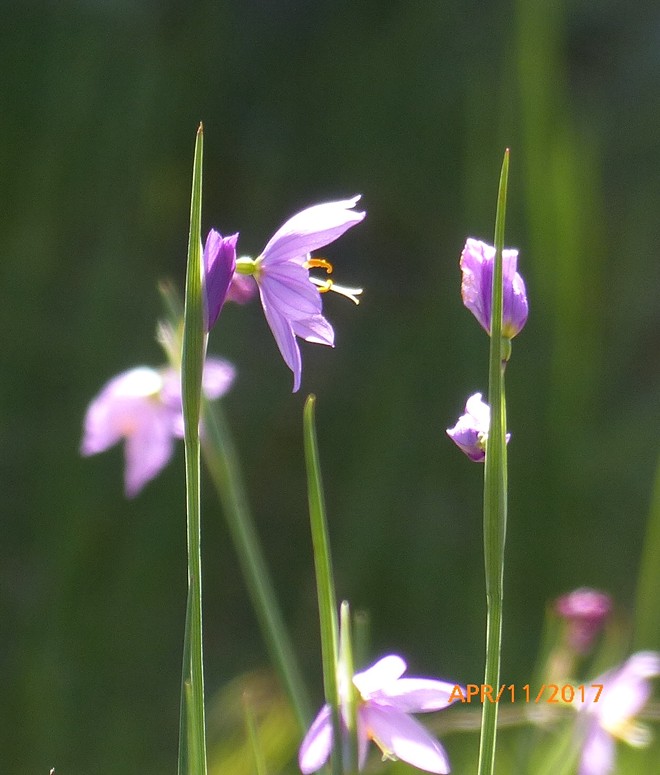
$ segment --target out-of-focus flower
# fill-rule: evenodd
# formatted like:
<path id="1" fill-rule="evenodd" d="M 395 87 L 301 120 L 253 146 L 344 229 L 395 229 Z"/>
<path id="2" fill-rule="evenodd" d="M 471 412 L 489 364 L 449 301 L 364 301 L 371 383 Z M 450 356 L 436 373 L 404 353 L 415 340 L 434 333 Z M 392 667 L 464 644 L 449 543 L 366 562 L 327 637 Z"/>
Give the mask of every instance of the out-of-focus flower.
<path id="1" fill-rule="evenodd" d="M 621 666 L 601 676 L 591 684 L 590 694 L 579 710 L 584 716 L 586 726 L 585 735 L 581 753 L 579 775 L 608 775 L 614 768 L 616 738 L 622 740 L 635 747 L 643 747 L 649 744 L 651 738 L 649 730 L 634 718 L 644 706 L 651 693 L 650 678 L 660 675 L 660 654 L 656 652 L 639 652 L 634 654 Z M 596 698 L 601 684 L 600 695 Z"/>
<path id="2" fill-rule="evenodd" d="M 450 766 L 446 752 L 439 742 L 410 714 L 435 711 L 446 708 L 450 703 L 455 684 L 437 680 L 420 678 L 401 678 L 406 669 L 406 663 L 399 655 L 389 655 L 381 659 L 365 671 L 354 674 L 353 685 L 358 694 L 357 709 L 359 767 L 362 769 L 366 761 L 369 740 L 373 740 L 381 750 L 383 758 L 400 759 L 418 768 L 435 773 L 450 773 Z M 330 707 L 326 703 L 320 711 L 303 740 L 299 752 L 299 766 L 304 775 L 317 771 L 325 764 L 333 747 L 333 733 Z"/>
<path id="3" fill-rule="evenodd" d="M 212 228 L 207 237 L 203 253 L 203 266 L 205 310 L 205 328 L 208 333 L 216 322 L 229 290 L 234 273 L 236 262 L 236 243 L 239 235 L 237 233 L 228 237 L 222 237 L 220 233 Z"/>
<path id="4" fill-rule="evenodd" d="M 482 400 L 482 393 L 477 393 L 468 398 L 465 408 L 465 414 L 460 416 L 455 426 L 446 431 L 455 444 L 474 462 L 484 462 L 486 445 L 490 426 L 490 407 Z M 507 444 L 511 436 L 507 432 L 506 437 Z"/>
<path id="5" fill-rule="evenodd" d="M 461 291 L 464 304 L 475 316 L 483 328 L 490 335 L 491 320 L 493 272 L 496 248 L 478 240 L 468 237 L 459 263 L 462 271 L 462 280 Z M 524 282 L 520 274 L 516 271 L 518 251 L 514 249 L 504 249 L 502 257 L 503 263 L 503 302 L 502 335 L 510 340 L 523 328 L 528 316 L 528 303 Z"/>
<path id="6" fill-rule="evenodd" d="M 566 638 L 569 647 L 580 654 L 584 654 L 588 652 L 610 613 L 612 605 L 611 598 L 606 593 L 584 587 L 575 590 L 558 598 L 554 605 L 555 612 L 566 622 Z"/>
<path id="7" fill-rule="evenodd" d="M 293 392 L 300 388 L 302 364 L 297 337 L 319 344 L 334 346 L 334 330 L 322 314 L 322 303 L 320 293 L 331 290 L 346 296 L 356 303 L 361 289 L 345 288 L 336 284 L 330 279 L 323 280 L 309 276 L 310 268 L 320 268 L 330 274 L 334 268 L 327 260 L 310 257 L 312 252 L 333 242 L 353 226 L 363 220 L 365 213 L 352 210 L 360 197 L 356 196 L 351 199 L 316 205 L 301 211 L 285 222 L 269 241 L 262 252 L 256 259 L 241 256 L 236 263 L 237 274 L 251 275 L 257 282 L 264 313 L 285 362 L 293 372 L 294 378 Z"/>
<path id="8" fill-rule="evenodd" d="M 239 274 L 235 272 L 232 277 L 226 296 L 226 301 L 232 301 L 239 304 L 244 304 L 250 301 L 257 294 L 257 285 L 253 277 L 247 275 Z"/>
<path id="9" fill-rule="evenodd" d="M 174 447 L 174 439 L 183 437 L 181 378 L 178 371 L 170 367 L 159 370 L 143 366 L 123 372 L 111 379 L 89 405 L 85 416 L 81 454 L 87 456 L 103 452 L 123 439 L 125 460 L 124 480 L 126 497 L 134 497 L 170 460 Z M 208 357 L 204 367 L 202 389 L 208 399 L 218 398 L 230 388 L 235 376 L 235 369 L 230 363 L 221 359 Z"/>

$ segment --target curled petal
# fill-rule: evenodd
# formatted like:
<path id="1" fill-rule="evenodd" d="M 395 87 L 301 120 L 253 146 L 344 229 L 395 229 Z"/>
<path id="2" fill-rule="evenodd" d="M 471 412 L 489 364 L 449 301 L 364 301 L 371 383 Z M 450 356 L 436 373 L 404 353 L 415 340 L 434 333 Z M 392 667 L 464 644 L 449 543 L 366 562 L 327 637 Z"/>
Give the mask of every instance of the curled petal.
<path id="1" fill-rule="evenodd" d="M 221 234 L 212 228 L 207 237 L 203 253 L 205 313 L 205 328 L 208 332 L 216 322 L 227 295 L 234 272 L 236 263 L 236 245 L 239 233 L 223 238 Z"/>
<path id="2" fill-rule="evenodd" d="M 326 763 L 332 749 L 333 737 L 330 706 L 326 704 L 321 709 L 304 738 L 299 751 L 299 766 L 303 775 L 307 775 L 318 770 Z"/>
<path id="3" fill-rule="evenodd" d="M 367 670 L 355 674 L 352 681 L 364 699 L 368 698 L 375 692 L 384 688 L 396 681 L 402 676 L 406 669 L 406 663 L 399 655 L 387 655 L 379 660 Z"/>
<path id="4" fill-rule="evenodd" d="M 381 749 L 386 756 L 395 757 L 426 771 L 443 775 L 450 772 L 449 760 L 444 749 L 436 739 L 417 721 L 396 708 L 379 706 L 376 702 L 365 704 L 362 710 L 368 734 Z"/>
<path id="5" fill-rule="evenodd" d="M 268 242 L 262 253 L 263 264 L 271 264 L 283 261 L 295 260 L 301 263 L 305 261 L 309 253 L 333 242 L 353 226 L 363 220 L 365 213 L 352 210 L 360 197 L 356 196 L 351 199 L 321 204 L 310 207 L 298 213 L 284 223 Z"/>

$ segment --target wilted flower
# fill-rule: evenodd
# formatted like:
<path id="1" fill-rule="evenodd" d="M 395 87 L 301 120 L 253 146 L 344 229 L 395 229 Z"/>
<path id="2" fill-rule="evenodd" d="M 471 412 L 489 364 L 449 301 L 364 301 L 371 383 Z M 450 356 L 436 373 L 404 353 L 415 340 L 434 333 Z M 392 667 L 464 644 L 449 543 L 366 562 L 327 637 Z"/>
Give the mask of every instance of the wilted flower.
<path id="1" fill-rule="evenodd" d="M 124 439 L 125 468 L 124 477 L 126 497 L 134 497 L 169 461 L 173 453 L 174 439 L 183 437 L 181 378 L 178 371 L 170 367 L 159 370 L 142 366 L 121 373 L 109 381 L 88 407 L 85 418 L 81 453 L 86 456 L 102 452 Z M 235 376 L 235 368 L 225 360 L 208 357 L 204 367 L 202 389 L 208 399 L 218 398 L 229 389 Z"/>
<path id="2" fill-rule="evenodd" d="M 575 590 L 557 599 L 554 606 L 556 613 L 565 621 L 567 642 L 571 649 L 581 654 L 588 652 L 594 640 L 602 628 L 611 610 L 611 598 L 606 593 L 584 587 Z"/>
<path id="3" fill-rule="evenodd" d="M 244 256 L 236 261 L 236 273 L 246 275 L 251 275 L 257 283 L 265 316 L 284 360 L 294 374 L 294 392 L 300 388 L 302 364 L 296 336 L 311 342 L 334 346 L 334 330 L 322 314 L 321 292 L 332 290 L 348 297 L 356 303 L 361 289 L 343 288 L 329 279 L 322 280 L 309 275 L 310 268 L 321 268 L 329 275 L 334 268 L 326 259 L 312 258 L 311 252 L 332 243 L 351 227 L 363 220 L 365 213 L 352 210 L 360 197 L 356 196 L 351 199 L 316 205 L 301 211 L 285 222 L 269 241 L 260 255 L 255 260 Z"/>
<path id="4" fill-rule="evenodd" d="M 496 248 L 478 240 L 468 237 L 461 256 L 460 265 L 462 272 L 462 280 L 461 291 L 464 304 L 475 316 L 483 328 L 490 334 L 491 320 L 493 272 Z M 503 292 L 502 335 L 510 340 L 524 327 L 528 314 L 528 304 L 524 282 L 520 274 L 516 271 L 518 251 L 514 249 L 504 249 L 502 254 Z"/>
<path id="5" fill-rule="evenodd" d="M 483 462 L 485 458 L 485 452 L 490 426 L 490 407 L 482 400 L 482 393 L 477 393 L 468 398 L 465 408 L 466 413 L 459 418 L 455 426 L 446 431 L 449 436 L 464 453 L 474 462 Z M 507 432 L 506 437 L 507 444 L 511 436 Z"/>
<path id="6" fill-rule="evenodd" d="M 406 669 L 406 662 L 398 655 L 389 655 L 379 660 L 368 669 L 353 676 L 353 684 L 357 692 L 358 755 L 360 770 L 365 764 L 369 740 L 373 740 L 381 750 L 384 758 L 403 760 L 416 767 L 434 773 L 450 773 L 450 768 L 447 754 L 439 742 L 417 721 L 408 714 L 441 710 L 448 706 L 455 684 L 432 679 L 416 678 L 401 678 Z M 326 763 L 333 745 L 333 733 L 330 707 L 326 703 L 320 711 L 303 740 L 299 753 L 299 766 L 304 775 L 317 771 Z"/>
<path id="7" fill-rule="evenodd" d="M 634 720 L 649 698 L 651 691 L 649 679 L 660 674 L 660 654 L 656 652 L 638 652 L 630 657 L 623 665 L 603 675 L 591 684 L 591 694 L 580 708 L 585 717 L 586 727 L 580 762 L 579 775 L 607 775 L 613 770 L 615 755 L 615 740 L 620 739 L 636 747 L 644 747 L 650 743 L 650 732 L 646 727 Z M 595 696 L 602 684 L 597 701 Z"/>

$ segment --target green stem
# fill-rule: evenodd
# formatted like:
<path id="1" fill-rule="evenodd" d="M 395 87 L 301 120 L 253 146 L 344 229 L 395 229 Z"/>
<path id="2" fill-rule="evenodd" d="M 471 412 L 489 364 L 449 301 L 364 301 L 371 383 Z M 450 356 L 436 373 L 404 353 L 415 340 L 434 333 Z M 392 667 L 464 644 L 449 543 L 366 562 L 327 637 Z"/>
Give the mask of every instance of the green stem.
<path id="1" fill-rule="evenodd" d="M 491 422 L 486 450 L 484 481 L 484 550 L 487 608 L 486 655 L 484 684 L 494 686 L 500 684 L 500 671 L 503 604 L 503 577 L 507 508 L 507 482 L 506 415 L 502 329 L 503 292 L 502 287 L 502 262 L 509 160 L 508 148 L 504 156 L 500 179 L 495 227 L 495 246 L 496 252 L 493 276 L 489 370 L 489 401 L 491 412 Z M 498 704 L 487 702 L 483 703 L 478 770 L 479 775 L 493 775 L 495 762 Z"/>
<path id="2" fill-rule="evenodd" d="M 204 694 L 202 620 L 201 556 L 200 501 L 200 454 L 199 425 L 202 375 L 206 344 L 203 316 L 201 254 L 201 223 L 203 130 L 201 123 L 197 133 L 194 157 L 184 319 L 182 354 L 182 403 L 183 407 L 186 479 L 188 568 L 188 590 L 182 686 L 182 706 L 186 712 L 186 720 L 181 722 L 181 730 L 187 730 L 185 740 L 180 740 L 179 753 L 179 775 L 207 775 Z"/>
<path id="3" fill-rule="evenodd" d="M 249 593 L 269 651 L 291 703 L 301 732 L 305 731 L 311 718 L 310 702 L 274 590 L 251 514 L 234 444 L 221 408 L 218 403 L 211 405 L 204 401 L 202 451 L 205 462 L 215 485 L 239 560 Z"/>
<path id="4" fill-rule="evenodd" d="M 322 658 L 324 683 L 326 701 L 331 709 L 335 745 L 332 760 L 332 775 L 342 775 L 342 739 L 339 712 L 340 701 L 337 679 L 338 657 L 338 635 L 337 608 L 328 534 L 315 425 L 315 396 L 311 395 L 306 400 L 303 416 L 305 457 L 308 483 L 308 498 L 315 568 L 320 621 Z"/>
<path id="5" fill-rule="evenodd" d="M 343 750 L 343 765 L 345 773 L 358 774 L 358 769 L 359 750 L 358 739 L 356 693 L 353 683 L 354 668 L 353 649 L 353 639 L 350 607 L 348 601 L 343 601 L 340 608 L 339 657 L 339 680 L 341 688 L 339 692 L 342 709 L 342 715 L 346 728 L 346 732 Z"/>

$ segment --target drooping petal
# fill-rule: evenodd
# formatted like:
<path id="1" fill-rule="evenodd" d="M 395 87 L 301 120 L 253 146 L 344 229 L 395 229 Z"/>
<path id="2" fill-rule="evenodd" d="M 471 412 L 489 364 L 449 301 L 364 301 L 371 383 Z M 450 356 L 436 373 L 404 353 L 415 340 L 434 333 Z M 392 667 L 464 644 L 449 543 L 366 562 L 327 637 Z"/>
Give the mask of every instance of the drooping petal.
<path id="1" fill-rule="evenodd" d="M 131 433 L 140 422 L 145 401 L 150 397 L 158 394 L 162 387 L 162 378 L 158 372 L 148 367 L 138 367 L 121 373 L 108 382 L 88 407 L 85 418 L 81 454 L 88 456 L 104 451 Z"/>
<path id="2" fill-rule="evenodd" d="M 388 655 L 378 660 L 377 662 L 366 670 L 355 674 L 353 678 L 353 683 L 364 699 L 368 699 L 372 693 L 384 688 L 394 682 L 402 676 L 406 669 L 406 663 L 399 655 Z"/>
<path id="3" fill-rule="evenodd" d="M 301 211 L 285 222 L 269 240 L 262 253 L 262 261 L 266 265 L 288 260 L 305 261 L 309 253 L 333 242 L 353 226 L 363 220 L 365 213 L 352 210 L 359 199 L 359 195 L 350 199 L 316 205 Z"/>
<path id="4" fill-rule="evenodd" d="M 302 365 L 300 351 L 290 323 L 279 311 L 276 305 L 272 305 L 267 294 L 260 285 L 260 295 L 265 316 L 283 358 L 285 362 L 292 372 L 294 377 L 293 392 L 297 392 L 300 388 Z"/>
<path id="5" fill-rule="evenodd" d="M 450 764 L 445 750 L 435 738 L 417 721 L 396 708 L 380 706 L 375 702 L 368 702 L 362 710 L 368 734 L 381 749 L 385 755 L 393 756 L 426 771 L 443 775 L 450 772 Z"/>
<path id="6" fill-rule="evenodd" d="M 274 267 L 261 268 L 257 276 L 260 289 L 267 295 L 269 303 L 274 306 L 289 320 L 300 319 L 322 313 L 322 302 L 320 294 L 316 287 L 309 281 L 309 271 L 302 266 L 291 261 L 277 263 Z"/>
<path id="7" fill-rule="evenodd" d="M 212 328 L 216 321 L 226 298 L 230 283 L 234 274 L 236 262 L 236 245 L 239 233 L 223 238 L 221 234 L 212 228 L 207 237 L 203 253 L 205 312 L 205 328 L 207 332 Z"/>
<path id="8" fill-rule="evenodd" d="M 467 400 L 464 415 L 460 416 L 454 428 L 447 429 L 447 433 L 457 446 L 474 462 L 485 462 L 485 448 L 490 426 L 490 407 L 481 399 L 481 393 L 476 393 Z M 508 444 L 511 436 L 508 432 L 505 437 Z"/>
<path id="9" fill-rule="evenodd" d="M 613 770 L 615 754 L 615 743 L 612 737 L 602 730 L 597 723 L 593 723 L 588 728 L 582 749 L 579 768 L 579 775 L 608 775 Z"/>
<path id="10" fill-rule="evenodd" d="M 330 706 L 326 704 L 321 709 L 304 738 L 299 750 L 298 760 L 300 769 L 303 775 L 308 775 L 320 769 L 326 762 L 332 749 L 333 741 L 333 735 Z"/>
<path id="11" fill-rule="evenodd" d="M 433 679 L 417 678 L 401 678 L 370 694 L 371 699 L 378 702 L 385 702 L 407 713 L 431 712 L 446 708 L 451 704 L 450 698 L 455 692 L 456 684 Z"/>
<path id="12" fill-rule="evenodd" d="M 154 401 L 145 401 L 139 423 L 126 437 L 125 448 L 125 469 L 124 476 L 126 497 L 131 498 L 138 494 L 145 484 L 156 476 L 169 461 L 173 452 L 172 425 L 169 408 Z"/>

